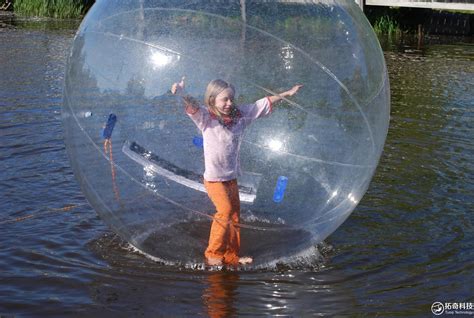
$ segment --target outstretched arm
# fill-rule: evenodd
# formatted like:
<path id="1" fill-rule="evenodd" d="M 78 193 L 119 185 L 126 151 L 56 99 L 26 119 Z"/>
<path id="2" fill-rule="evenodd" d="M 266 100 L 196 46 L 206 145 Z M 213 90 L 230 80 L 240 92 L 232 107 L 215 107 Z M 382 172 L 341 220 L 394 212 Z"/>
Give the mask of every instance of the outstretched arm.
<path id="1" fill-rule="evenodd" d="M 184 75 L 179 83 L 174 83 L 171 88 L 171 94 L 181 96 L 184 102 L 186 112 L 192 114 L 196 113 L 199 109 L 199 104 L 197 100 L 191 96 L 186 94 L 185 93 L 185 79 Z"/>
<path id="2" fill-rule="evenodd" d="M 284 92 L 280 93 L 277 95 L 270 96 L 268 97 L 271 103 L 273 104 L 287 97 L 290 97 L 296 94 L 299 90 L 299 89 L 303 87 L 304 86 L 299 84 L 294 86 L 291 89 Z"/>

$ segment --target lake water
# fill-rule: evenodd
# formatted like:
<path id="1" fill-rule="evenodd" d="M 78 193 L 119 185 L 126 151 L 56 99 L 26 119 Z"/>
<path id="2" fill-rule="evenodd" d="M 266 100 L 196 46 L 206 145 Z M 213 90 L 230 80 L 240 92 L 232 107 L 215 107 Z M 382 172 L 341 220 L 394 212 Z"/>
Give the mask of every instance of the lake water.
<path id="1" fill-rule="evenodd" d="M 160 265 L 135 252 L 111 232 L 87 203 L 72 172 L 65 150 L 61 117 L 62 91 L 65 62 L 77 22 L 65 23 L 12 20 L 11 16 L 2 16 L 0 22 L 0 315 L 31 316 L 101 316 L 105 317 L 164 316 L 320 316 L 430 316 L 433 302 L 474 304 L 474 48 L 473 39 L 447 39 L 433 38 L 423 44 L 393 41 L 383 42 L 392 91 L 392 116 L 385 150 L 370 188 L 352 215 L 320 248 L 324 257 L 321 261 L 298 268 L 283 267 L 277 270 L 241 272 L 194 270 Z"/>

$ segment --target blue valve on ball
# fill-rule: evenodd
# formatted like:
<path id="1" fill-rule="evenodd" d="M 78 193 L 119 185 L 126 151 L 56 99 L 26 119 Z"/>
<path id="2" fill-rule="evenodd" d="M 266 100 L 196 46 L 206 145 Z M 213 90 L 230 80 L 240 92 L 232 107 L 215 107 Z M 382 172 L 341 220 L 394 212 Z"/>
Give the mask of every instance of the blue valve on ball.
<path id="1" fill-rule="evenodd" d="M 109 115 L 106 125 L 102 132 L 102 135 L 104 139 L 110 139 L 115 125 L 117 120 L 117 116 L 113 113 Z"/>
<path id="2" fill-rule="evenodd" d="M 194 136 L 193 139 L 193 143 L 196 147 L 201 148 L 203 148 L 203 138 L 200 136 Z"/>
<path id="3" fill-rule="evenodd" d="M 288 178 L 284 176 L 279 176 L 277 181 L 273 196 L 273 201 L 277 203 L 278 203 L 282 202 L 284 198 L 284 194 L 288 183 Z"/>

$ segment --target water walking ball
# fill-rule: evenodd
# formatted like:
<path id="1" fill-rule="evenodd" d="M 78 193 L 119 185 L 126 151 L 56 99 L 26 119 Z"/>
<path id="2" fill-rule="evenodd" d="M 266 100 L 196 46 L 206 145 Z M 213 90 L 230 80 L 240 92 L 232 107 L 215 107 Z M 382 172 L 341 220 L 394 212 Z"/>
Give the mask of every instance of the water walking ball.
<path id="1" fill-rule="evenodd" d="M 172 85 L 186 75 L 186 93 L 202 101 L 207 84 L 218 77 L 236 86 L 236 104 L 246 104 L 290 88 L 297 83 L 305 84 L 298 94 L 275 105 L 271 115 L 257 120 L 244 132 L 240 147 L 242 174 L 238 181 L 241 204 L 241 255 L 254 256 L 254 267 L 262 266 L 303 253 L 335 231 L 353 211 L 367 189 L 380 157 L 388 129 L 389 115 L 389 84 L 385 62 L 378 41 L 365 17 L 354 1 L 321 0 L 317 1 L 104 1 L 99 0 L 88 13 L 77 32 L 67 64 L 64 93 L 63 117 L 67 150 L 76 176 L 87 199 L 103 220 L 122 238 L 141 251 L 168 263 L 181 264 L 202 263 L 215 208 L 207 195 L 203 183 L 204 160 L 202 135 L 185 113 L 182 98 L 169 92 Z"/>

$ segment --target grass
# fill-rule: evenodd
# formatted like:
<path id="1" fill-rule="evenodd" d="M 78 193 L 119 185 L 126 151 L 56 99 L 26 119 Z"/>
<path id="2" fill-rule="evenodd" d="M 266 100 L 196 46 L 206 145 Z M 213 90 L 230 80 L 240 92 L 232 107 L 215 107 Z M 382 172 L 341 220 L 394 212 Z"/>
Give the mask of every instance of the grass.
<path id="1" fill-rule="evenodd" d="M 437 10 L 441 12 L 443 11 L 452 13 L 467 14 L 474 15 L 474 11 L 468 10 L 451 10 L 447 9 L 449 10 Z"/>
<path id="2" fill-rule="evenodd" d="M 29 16 L 47 17 L 60 18 L 78 18 L 82 16 L 84 9 L 83 0 L 15 0 L 14 5 L 14 12 L 20 15 Z"/>
<path id="3" fill-rule="evenodd" d="M 387 15 L 384 15 L 375 20 L 373 24 L 374 31 L 378 34 L 381 34 L 396 35 L 401 33 L 401 29 L 399 23 L 394 19 Z"/>

